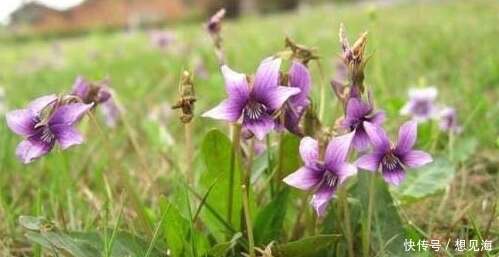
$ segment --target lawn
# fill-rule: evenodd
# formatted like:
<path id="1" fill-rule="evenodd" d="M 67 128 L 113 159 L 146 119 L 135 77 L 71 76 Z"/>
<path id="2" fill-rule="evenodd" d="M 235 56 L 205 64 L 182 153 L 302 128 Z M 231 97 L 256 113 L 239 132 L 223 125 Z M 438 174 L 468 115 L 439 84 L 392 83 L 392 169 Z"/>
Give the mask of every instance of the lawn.
<path id="1" fill-rule="evenodd" d="M 165 29 L 174 32 L 177 40 L 165 49 L 154 48 L 147 32 L 94 32 L 74 38 L 0 42 L 0 87 L 4 87 L 6 103 L 10 110 L 22 108 L 40 95 L 69 93 L 78 74 L 95 81 L 108 78 L 122 111 L 121 121 L 114 127 L 106 126 L 99 112 L 82 120 L 79 129 L 85 136 L 85 144 L 63 151 L 59 149 L 26 166 L 16 158 L 15 149 L 21 138 L 10 131 L 3 116 L 0 128 L 0 256 L 46 256 L 61 249 L 76 256 L 91 256 L 90 245 L 99 245 L 97 254 L 107 256 L 165 256 L 167 251 L 173 256 L 239 256 L 239 252 L 248 252 L 248 235 L 245 231 L 240 198 L 234 201 L 233 221 L 225 220 L 229 166 L 232 152 L 228 124 L 200 116 L 227 96 L 210 39 L 201 24 L 170 25 Z M 344 23 L 351 41 L 364 31 L 368 31 L 367 55 L 371 55 L 367 65 L 365 82 L 374 95 L 376 107 L 386 111 L 385 129 L 393 136 L 407 117 L 398 114 L 408 98 L 407 93 L 410 87 L 435 86 L 438 90 L 438 102 L 456 108 L 463 133 L 448 137 L 431 121 L 420 125 L 417 147 L 433 154 L 434 163 L 421 171 L 421 175 L 411 175 L 400 187 L 386 186 L 382 179 L 363 171 L 346 183 L 324 218 L 317 218 L 307 202 L 310 195 L 274 180 L 272 169 L 277 163 L 284 176 L 301 166 L 298 151 L 299 137 L 273 133 L 267 141 L 280 143 L 255 158 L 248 208 L 252 210 L 256 246 L 264 247 L 274 240 L 273 256 L 455 256 L 454 240 L 493 240 L 493 250 L 481 254 L 491 256 L 499 255 L 499 208 L 498 204 L 499 180 L 499 15 L 499 1 L 419 1 L 385 5 L 361 4 L 329 5 L 301 9 L 292 13 L 244 18 L 224 23 L 222 35 L 228 65 L 238 72 L 253 73 L 262 59 L 284 49 L 284 38 L 288 36 L 301 44 L 316 48 L 321 64 L 313 61 L 309 65 L 312 76 L 312 104 L 318 107 L 323 100 L 322 123 L 329 127 L 342 113 L 328 81 L 335 75 L 336 61 L 341 52 L 338 34 L 340 23 Z M 195 73 L 194 82 L 197 100 L 192 124 L 192 152 L 184 139 L 184 126 L 169 106 L 175 103 L 182 71 L 200 69 L 201 64 L 207 73 Z M 451 245 L 448 251 L 404 252 L 404 241 L 437 239 Z M 37 226 L 29 232 L 25 227 L 41 220 L 19 216 L 44 217 L 43 225 L 52 224 L 47 232 Z M 68 241 L 75 238 L 87 244 L 78 255 Z M 367 193 L 370 183 L 375 186 L 374 208 Z M 242 175 L 243 164 L 236 161 L 236 182 Z M 60 235 L 58 250 L 50 249 L 57 245 L 50 238 Z M 241 187 L 234 187 L 234 197 L 242 197 Z M 474 251 L 465 251 L 462 256 L 480 256 Z M 294 246 L 287 242 L 302 239 Z M 321 100 L 321 87 L 326 91 Z M 373 218 L 365 219 L 372 212 Z"/>

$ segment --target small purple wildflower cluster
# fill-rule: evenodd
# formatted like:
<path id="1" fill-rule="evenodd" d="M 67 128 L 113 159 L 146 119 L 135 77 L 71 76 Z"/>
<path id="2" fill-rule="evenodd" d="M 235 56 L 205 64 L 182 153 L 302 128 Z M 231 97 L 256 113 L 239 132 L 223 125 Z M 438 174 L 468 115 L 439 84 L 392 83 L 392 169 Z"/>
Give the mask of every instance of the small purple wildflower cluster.
<path id="1" fill-rule="evenodd" d="M 457 113 L 454 108 L 447 106 L 442 106 L 435 103 L 438 93 L 437 89 L 434 87 L 428 87 L 424 88 L 411 88 L 408 93 L 409 97 L 409 101 L 404 105 L 400 111 L 401 115 L 409 115 L 414 120 L 421 123 L 433 119 L 438 121 L 440 129 L 445 132 L 455 134 L 462 132 L 462 128 L 459 124 L 457 118 Z"/>
<path id="2" fill-rule="evenodd" d="M 221 71 L 224 77 L 226 90 L 228 97 L 217 106 L 202 115 L 202 116 L 241 124 L 245 132 L 261 140 L 274 130 L 281 131 L 284 127 L 290 132 L 302 137 L 300 144 L 299 151 L 304 165 L 296 171 L 283 179 L 285 183 L 298 189 L 314 191 L 311 203 L 317 214 L 323 216 L 330 201 L 341 184 L 357 173 L 358 168 L 370 171 L 380 171 L 386 182 L 397 186 L 404 180 L 406 169 L 420 167 L 432 161 L 431 156 L 427 153 L 413 149 L 417 136 L 417 123 L 413 121 L 406 122 L 401 126 L 398 139 L 395 145 L 391 143 L 382 127 L 385 120 L 385 112 L 375 109 L 370 91 L 365 90 L 364 79 L 364 69 L 366 62 L 364 55 L 367 38 L 366 32 L 351 46 L 346 38 L 343 26 L 339 35 L 343 51 L 341 67 L 345 67 L 340 76 L 348 76 L 348 80 L 341 78 L 332 81 L 333 88 L 344 109 L 344 114 L 336 123 L 335 131 L 324 132 L 324 128 L 315 130 L 311 135 L 305 136 L 300 124 L 304 114 L 314 112 L 310 107 L 311 76 L 307 66 L 313 55 L 307 48 L 297 45 L 288 39 L 287 44 L 291 46 L 291 52 L 281 53 L 275 56 L 266 58 L 261 62 L 254 76 L 235 72 L 226 65 L 221 65 Z M 348 163 L 351 147 L 363 155 L 355 163 Z M 287 56 L 292 67 L 286 72 L 280 72 L 283 56 Z M 339 136 L 327 139 L 331 133 Z"/>
<path id="3" fill-rule="evenodd" d="M 75 83 L 72 93 L 64 96 L 49 95 L 39 97 L 34 100 L 25 108 L 11 111 L 6 114 L 6 121 L 9 128 L 15 133 L 25 138 L 18 146 L 16 152 L 17 157 L 25 164 L 30 163 L 37 159 L 50 153 L 57 143 L 62 150 L 84 143 L 84 137 L 75 127 L 86 114 L 98 105 L 102 104 L 103 106 L 112 101 L 112 94 L 108 87 L 103 85 L 95 86 L 89 83 L 79 76 Z"/>

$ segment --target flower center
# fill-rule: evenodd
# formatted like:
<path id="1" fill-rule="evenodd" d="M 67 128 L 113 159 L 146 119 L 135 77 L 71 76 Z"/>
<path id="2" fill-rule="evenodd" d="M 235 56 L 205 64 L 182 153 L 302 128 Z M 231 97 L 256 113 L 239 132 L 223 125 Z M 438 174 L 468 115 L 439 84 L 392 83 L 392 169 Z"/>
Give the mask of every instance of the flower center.
<path id="1" fill-rule="evenodd" d="M 324 175 L 324 183 L 331 188 L 333 188 L 337 186 L 339 181 L 339 177 L 331 172 L 327 171 L 326 171 Z"/>
<path id="2" fill-rule="evenodd" d="M 413 111 L 415 114 L 422 115 L 428 115 L 430 111 L 430 106 L 431 104 L 427 101 L 416 101 L 413 107 Z"/>
<path id="3" fill-rule="evenodd" d="M 248 102 L 244 110 L 244 116 L 251 120 L 256 120 L 260 118 L 267 110 L 266 106 L 258 102 L 254 101 L 249 101 L 251 102 Z"/>
<path id="4" fill-rule="evenodd" d="M 402 168 L 401 163 L 398 157 L 391 151 L 384 156 L 382 160 L 382 164 L 386 171 L 391 171 Z"/>
<path id="5" fill-rule="evenodd" d="M 41 129 L 41 134 L 40 138 L 43 142 L 47 143 L 51 143 L 54 139 L 55 137 L 51 130 L 50 130 L 49 126 L 43 126 Z"/>

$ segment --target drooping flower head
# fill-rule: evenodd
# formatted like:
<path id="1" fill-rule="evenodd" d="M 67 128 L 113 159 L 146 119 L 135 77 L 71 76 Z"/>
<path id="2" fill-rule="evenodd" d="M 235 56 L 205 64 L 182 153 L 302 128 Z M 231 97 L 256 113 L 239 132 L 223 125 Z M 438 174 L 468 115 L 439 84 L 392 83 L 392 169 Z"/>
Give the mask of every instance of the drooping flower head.
<path id="1" fill-rule="evenodd" d="M 242 118 L 242 125 L 261 140 L 271 131 L 275 128 L 275 123 L 274 118 L 275 112 L 282 108 L 284 103 L 292 96 L 299 93 L 300 89 L 293 87 L 278 86 L 281 59 L 270 57 L 263 60 L 257 70 L 254 80 L 249 82 L 245 74 L 235 72 L 224 64 L 221 68 L 225 81 L 225 85 L 228 97 L 214 108 L 203 114 L 203 117 L 207 117 L 234 122 Z"/>
<path id="2" fill-rule="evenodd" d="M 63 150 L 75 145 L 81 144 L 84 140 L 82 135 L 73 127 L 83 116 L 87 112 L 91 109 L 92 104 L 76 103 L 65 104 L 54 95 L 48 95 L 36 99 L 25 109 L 14 110 L 6 114 L 6 119 L 8 127 L 15 133 L 25 138 L 17 147 L 16 154 L 21 161 L 26 164 L 47 154 L 51 151 L 57 142 Z"/>
<path id="3" fill-rule="evenodd" d="M 105 81 L 96 85 L 88 81 L 84 78 L 82 76 L 78 76 L 75 81 L 73 86 L 72 95 L 76 96 L 84 103 L 90 104 L 91 103 L 100 104 L 107 101 L 111 98 L 111 92 L 107 86 L 107 82 Z"/>
<path id="4" fill-rule="evenodd" d="M 457 117 L 457 113 L 455 109 L 451 107 L 443 107 L 439 112 L 439 126 L 442 131 L 447 132 L 454 133 L 456 134 L 461 132 L 463 128 L 459 125 Z"/>
<path id="5" fill-rule="evenodd" d="M 385 181 L 394 185 L 399 185 L 405 178 L 406 169 L 420 167 L 432 161 L 431 155 L 423 151 L 412 149 L 417 139 L 417 121 L 410 121 L 405 123 L 400 127 L 398 139 L 396 144 L 392 145 L 389 140 L 383 129 L 368 122 L 364 122 L 364 127 L 370 139 L 373 146 L 373 152 L 362 156 L 356 161 L 357 167 L 370 171 L 376 171 L 380 168 Z"/>
<path id="6" fill-rule="evenodd" d="M 310 104 L 309 98 L 311 87 L 311 76 L 308 68 L 304 65 L 298 62 L 294 61 L 289 71 L 288 77 L 288 81 L 289 87 L 301 89 L 299 93 L 290 97 L 285 106 L 284 111 L 285 115 L 284 120 L 284 124 L 287 129 L 291 132 L 300 135 L 304 134 L 300 129 L 299 124 L 302 117 L 304 113 Z"/>
<path id="7" fill-rule="evenodd" d="M 221 29 L 222 23 L 223 18 L 225 17 L 226 11 L 225 9 L 220 9 L 219 11 L 212 16 L 211 16 L 206 25 L 206 27 L 207 31 L 211 34 L 216 34 L 220 33 Z"/>
<path id="8" fill-rule="evenodd" d="M 343 183 L 347 178 L 355 174 L 357 170 L 355 166 L 346 162 L 351 142 L 353 138 L 353 133 L 349 133 L 332 139 L 327 146 L 324 156 L 324 160 L 321 160 L 319 154 L 319 145 L 317 141 L 307 136 L 301 140 L 299 150 L 304 166 L 282 180 L 289 185 L 302 190 L 313 190 L 314 194 L 311 203 L 318 215 L 323 216 L 330 200 L 332 199 L 339 185 Z"/>
<path id="9" fill-rule="evenodd" d="M 364 123 L 369 123 L 375 126 L 381 126 L 385 118 L 385 114 L 381 111 L 375 112 L 372 104 L 370 101 L 367 103 L 363 101 L 359 98 L 350 98 L 347 104 L 345 117 L 342 121 L 343 128 L 354 132 L 353 145 L 357 151 L 365 150 L 369 145 L 369 138 L 366 132 L 364 127 Z"/>
<path id="10" fill-rule="evenodd" d="M 437 96 L 437 89 L 434 87 L 428 87 L 426 88 L 411 88 L 409 91 L 409 100 L 403 107 L 400 112 L 403 115 L 409 115 L 415 120 L 419 122 L 425 121 L 435 116 L 437 110 L 434 102 Z"/>

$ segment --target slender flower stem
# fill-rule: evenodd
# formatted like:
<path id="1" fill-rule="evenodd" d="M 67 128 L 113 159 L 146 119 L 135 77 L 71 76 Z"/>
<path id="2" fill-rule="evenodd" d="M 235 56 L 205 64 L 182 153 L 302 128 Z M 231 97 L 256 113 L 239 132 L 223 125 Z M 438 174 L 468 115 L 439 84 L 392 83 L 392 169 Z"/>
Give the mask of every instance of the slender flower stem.
<path id="1" fill-rule="evenodd" d="M 272 159 L 271 144 L 271 140 L 270 135 L 267 135 L 266 137 L 267 155 L 267 172 L 270 176 L 271 179 L 273 174 L 272 169 Z M 269 181 L 270 189 L 270 193 L 272 198 L 274 196 L 275 192 L 274 183 L 273 185 L 272 181 Z"/>
<path id="2" fill-rule="evenodd" d="M 192 185 L 194 181 L 193 167 L 193 154 L 194 150 L 192 140 L 192 135 L 193 121 L 192 121 L 188 123 L 184 123 L 185 141 L 185 153 L 186 171 L 185 173 L 187 177 L 188 183 Z"/>
<path id="3" fill-rule="evenodd" d="M 234 191 L 234 181 L 237 158 L 238 153 L 240 144 L 240 140 L 241 126 L 240 124 L 235 123 L 231 125 L 232 150 L 231 154 L 230 165 L 229 181 L 228 186 L 228 199 L 227 222 L 232 225 L 232 218 Z"/>
<path id="4" fill-rule="evenodd" d="M 375 185 L 375 174 L 370 174 L 369 178 L 368 199 L 368 208 L 366 220 L 366 226 L 363 241 L 363 253 L 364 257 L 369 257 L 370 249 L 371 231 L 372 217 L 375 189 L 374 191 Z"/>
<path id="5" fill-rule="evenodd" d="M 341 204 L 343 208 L 343 216 L 345 233 L 346 235 L 348 255 L 350 257 L 355 257 L 353 244 L 351 223 L 350 221 L 349 208 L 347 198 L 347 194 L 346 189 L 344 186 L 343 188 L 339 190 L 339 196 Z"/>
<path id="6" fill-rule="evenodd" d="M 248 248 L 250 257 L 255 257 L 254 244 L 254 240 L 252 228 L 252 227 L 249 204 L 249 192 L 245 185 L 242 185 L 243 205 L 245 220 L 247 231 L 248 240 L 249 244 Z"/>
<path id="7" fill-rule="evenodd" d="M 278 162 L 276 168 L 275 184 L 275 188 L 276 192 L 279 192 L 280 187 L 280 183 L 282 179 L 283 175 L 282 174 L 282 165 L 284 157 L 284 148 L 283 144 L 284 138 L 284 134 L 282 133 L 279 134 L 278 154 Z"/>
<path id="8" fill-rule="evenodd" d="M 325 109 L 326 88 L 325 84 L 324 73 L 322 67 L 322 66 L 319 60 L 316 60 L 316 63 L 319 70 L 320 78 L 320 94 L 319 113 L 319 119 L 323 121 L 323 117 Z"/>

